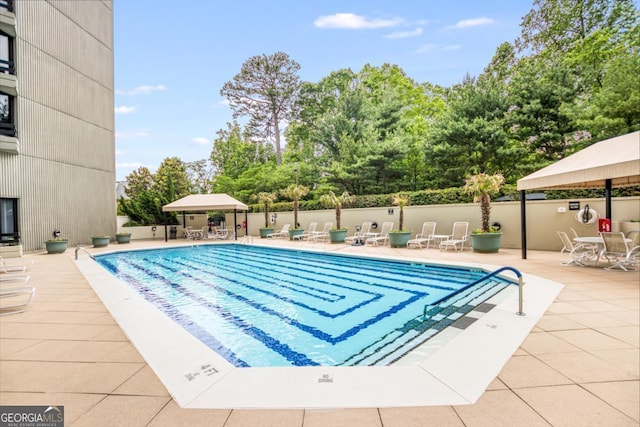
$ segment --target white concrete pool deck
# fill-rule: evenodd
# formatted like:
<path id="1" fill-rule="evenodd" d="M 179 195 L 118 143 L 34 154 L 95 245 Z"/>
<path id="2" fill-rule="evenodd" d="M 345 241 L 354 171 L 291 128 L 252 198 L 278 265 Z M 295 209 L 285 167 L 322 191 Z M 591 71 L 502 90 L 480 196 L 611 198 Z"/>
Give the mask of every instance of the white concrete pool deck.
<path id="1" fill-rule="evenodd" d="M 430 353 L 422 366 L 399 366 L 387 377 L 383 368 L 309 368 L 309 373 L 289 380 L 259 368 L 235 369 L 214 383 L 176 390 L 175 401 L 157 378 L 164 376 L 135 349 L 104 305 L 77 269 L 72 258 L 72 249 L 61 255 L 27 254 L 26 258 L 36 259 L 29 273 L 39 292 L 32 307 L 25 313 L 0 318 L 0 405 L 64 404 L 66 425 L 122 425 L 307 426 L 405 426 L 434 425 L 454 426 L 491 425 L 639 425 L 639 278 L 638 273 L 610 272 L 593 268 L 564 267 L 559 264 L 566 257 L 557 253 L 530 251 L 528 260 L 521 260 L 519 250 L 501 250 L 499 254 L 476 254 L 468 250 L 462 253 L 384 248 L 351 247 L 296 242 L 294 246 L 337 251 L 470 264 L 512 265 L 527 274 L 534 274 L 565 285 L 544 315 L 538 313 L 529 281 L 525 287 L 525 317 L 515 316 L 512 295 L 436 353 Z M 519 328 L 518 322 L 533 322 L 525 327 L 533 330 L 517 341 L 502 361 L 490 360 L 489 365 L 469 366 L 468 371 L 486 371 L 489 379 L 470 380 L 460 359 L 467 360 L 464 340 L 457 341 L 464 334 L 486 343 L 503 333 L 509 338 L 507 327 Z M 351 379 L 341 370 L 371 372 L 350 385 L 354 392 L 374 390 L 373 398 L 381 400 L 376 394 L 396 395 L 392 384 L 409 384 L 410 394 L 386 404 L 358 403 L 338 399 Z M 178 402 L 194 407 L 203 407 L 216 392 L 219 399 L 241 395 L 246 399 L 272 400 L 278 409 L 250 410 L 231 405 L 218 409 L 180 409 Z M 415 395 L 432 394 L 424 385 L 433 380 L 437 387 L 445 387 L 444 398 L 460 399 L 447 403 L 415 403 Z M 167 371 L 175 371 L 181 356 L 173 357 L 178 347 L 165 342 Z M 298 403 L 281 405 L 282 396 L 276 394 L 283 384 L 297 392 Z M 165 335 L 164 326 L 154 324 L 147 328 L 147 341 L 160 342 Z M 194 373 L 211 360 L 211 352 L 196 350 Z M 177 244 L 185 242 L 135 241 L 128 249 Z M 402 372 L 421 368 L 421 377 L 430 378 L 423 383 Z M 309 407 L 302 402 L 308 385 L 316 395 Z M 246 383 L 238 371 L 259 371 Z M 268 241 L 259 243 L 288 247 L 289 241 Z M 491 345 L 471 346 L 477 354 Z M 174 378 L 177 383 L 186 374 L 182 368 Z M 120 249 L 115 244 L 105 250 Z"/>

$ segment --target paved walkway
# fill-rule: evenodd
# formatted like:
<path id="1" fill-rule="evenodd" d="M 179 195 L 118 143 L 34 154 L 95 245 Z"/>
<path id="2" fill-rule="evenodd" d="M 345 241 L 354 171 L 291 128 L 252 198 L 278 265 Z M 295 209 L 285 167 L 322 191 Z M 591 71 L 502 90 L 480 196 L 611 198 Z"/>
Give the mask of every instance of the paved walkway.
<path id="1" fill-rule="evenodd" d="M 597 268 L 564 267 L 559 264 L 565 257 L 557 252 L 530 251 L 527 260 L 522 260 L 520 250 L 501 250 L 499 254 L 454 253 L 428 249 L 417 250 L 326 245 L 330 250 L 417 257 L 427 259 L 506 265 L 565 284 L 563 291 L 482 397 L 473 405 L 434 407 L 316 410 L 189 410 L 179 408 L 113 319 L 74 265 L 72 248 L 62 255 L 29 254 L 24 257 L 35 260 L 30 270 L 31 282 L 39 289 L 34 303 L 26 313 L 0 317 L 0 405 L 64 405 L 66 426 L 286 426 L 412 427 L 418 426 L 638 426 L 640 421 L 640 275 L 636 272 L 605 271 Z M 134 241 L 128 248 L 164 245 L 162 241 Z M 296 247 L 323 247 L 321 243 L 295 242 Z M 269 241 L 274 245 L 290 245 L 284 240 Z M 113 243 L 106 250 L 117 249 Z"/>

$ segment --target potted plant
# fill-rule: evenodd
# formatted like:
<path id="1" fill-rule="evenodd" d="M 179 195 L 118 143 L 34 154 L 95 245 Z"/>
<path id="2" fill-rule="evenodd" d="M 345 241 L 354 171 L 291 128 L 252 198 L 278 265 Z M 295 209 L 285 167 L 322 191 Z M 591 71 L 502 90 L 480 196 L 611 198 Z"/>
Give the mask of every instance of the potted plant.
<path id="1" fill-rule="evenodd" d="M 253 196 L 259 203 L 263 204 L 264 210 L 264 227 L 259 229 L 260 237 L 265 239 L 269 234 L 273 233 L 274 229 L 269 222 L 269 209 L 271 205 L 276 201 L 277 195 L 273 193 L 265 192 L 261 192 Z"/>
<path id="2" fill-rule="evenodd" d="M 110 236 L 102 235 L 91 236 L 93 246 L 97 248 L 100 247 L 105 247 L 109 244 L 110 238 Z"/>
<path id="3" fill-rule="evenodd" d="M 331 243 L 343 243 L 347 234 L 347 228 L 341 228 L 341 209 L 344 204 L 350 203 L 354 200 L 354 196 L 350 195 L 346 190 L 339 196 L 332 191 L 330 191 L 319 198 L 319 202 L 325 206 L 333 207 L 335 210 L 336 227 L 330 230 L 329 233 Z"/>
<path id="4" fill-rule="evenodd" d="M 47 253 L 51 254 L 55 254 L 64 253 L 68 246 L 68 239 L 63 238 L 59 237 L 55 237 L 44 242 L 46 247 Z"/>
<path id="5" fill-rule="evenodd" d="M 467 178 L 463 189 L 468 194 L 472 195 L 474 203 L 479 202 L 481 211 L 481 228 L 473 231 L 470 235 L 472 248 L 474 252 L 489 253 L 497 253 L 500 247 L 502 232 L 490 225 L 491 196 L 498 193 L 501 187 L 504 182 L 504 178 L 502 174 L 489 175 L 485 173 L 480 173 Z"/>
<path id="6" fill-rule="evenodd" d="M 130 243 L 131 237 L 131 233 L 127 232 L 118 232 L 116 235 L 116 239 L 117 243 L 122 244 Z"/>
<path id="7" fill-rule="evenodd" d="M 299 204 L 299 199 L 308 193 L 309 189 L 307 187 L 299 185 L 297 184 L 292 184 L 285 189 L 281 190 L 281 194 L 288 199 L 293 200 L 294 222 L 293 227 L 289 229 L 289 235 L 291 241 L 294 236 L 302 234 L 304 231 L 304 229 L 299 228 L 298 216 Z"/>
<path id="8" fill-rule="evenodd" d="M 410 204 L 410 196 L 403 194 L 397 194 L 393 196 L 392 204 L 399 207 L 399 228 L 390 232 L 389 237 L 390 247 L 406 247 L 407 243 L 411 238 L 411 231 L 404 228 L 404 207 Z"/>
<path id="9" fill-rule="evenodd" d="M 20 245 L 19 239 L 12 237 L 8 237 L 0 241 L 0 258 L 8 258 L 21 257 L 23 254 L 23 247 L 21 243 Z"/>

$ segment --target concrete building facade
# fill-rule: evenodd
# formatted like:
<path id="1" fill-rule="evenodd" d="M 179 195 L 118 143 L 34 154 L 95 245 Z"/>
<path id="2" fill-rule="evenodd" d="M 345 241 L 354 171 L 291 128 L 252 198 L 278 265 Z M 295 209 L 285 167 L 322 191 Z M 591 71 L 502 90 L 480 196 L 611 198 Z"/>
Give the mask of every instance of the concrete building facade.
<path id="1" fill-rule="evenodd" d="M 52 238 L 55 230 L 72 245 L 89 242 L 92 235 L 113 235 L 116 229 L 115 178 L 113 2 L 105 0 L 88 1 L 58 0 L 28 1 L 0 0 L 0 244 L 18 239 L 26 252 L 43 249 L 45 240 Z"/>

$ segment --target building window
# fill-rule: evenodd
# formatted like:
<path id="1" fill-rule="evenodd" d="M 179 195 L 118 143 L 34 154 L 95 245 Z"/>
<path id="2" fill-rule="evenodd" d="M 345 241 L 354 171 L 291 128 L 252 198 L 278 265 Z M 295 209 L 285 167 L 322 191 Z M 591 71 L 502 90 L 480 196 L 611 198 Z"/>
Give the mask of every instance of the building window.
<path id="1" fill-rule="evenodd" d="M 6 198 L 0 198 L 0 244 L 19 243 L 18 216 L 17 207 L 18 199 Z"/>
<path id="2" fill-rule="evenodd" d="M 0 73 L 10 74 L 15 75 L 15 67 L 13 47 L 13 38 L 0 30 Z"/>
<path id="3" fill-rule="evenodd" d="M 0 92 L 0 135 L 15 137 L 16 136 L 13 111 L 14 109 L 14 97 L 10 95 Z"/>

